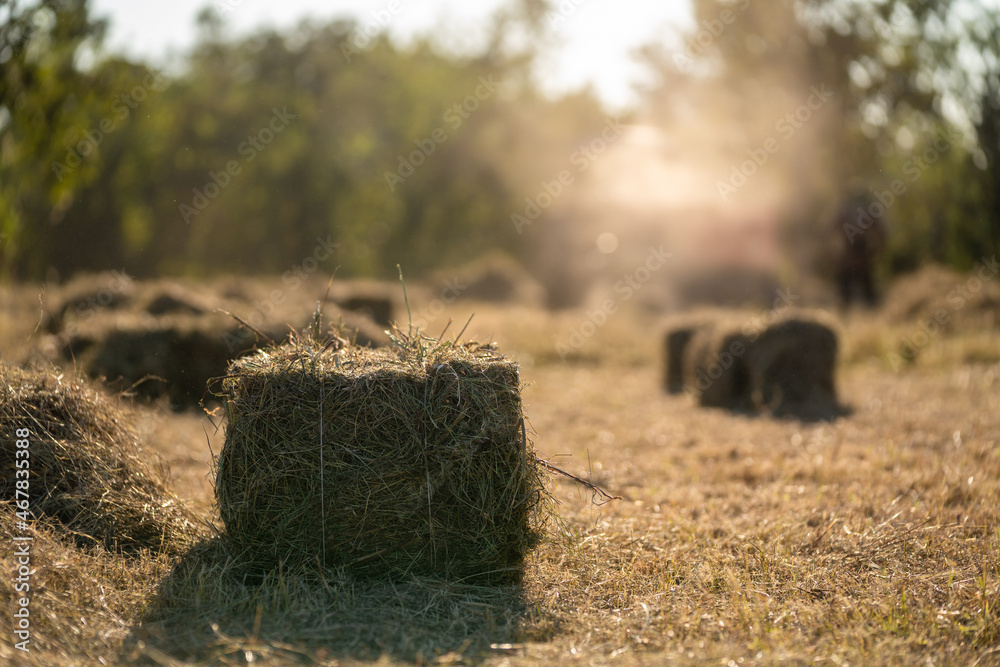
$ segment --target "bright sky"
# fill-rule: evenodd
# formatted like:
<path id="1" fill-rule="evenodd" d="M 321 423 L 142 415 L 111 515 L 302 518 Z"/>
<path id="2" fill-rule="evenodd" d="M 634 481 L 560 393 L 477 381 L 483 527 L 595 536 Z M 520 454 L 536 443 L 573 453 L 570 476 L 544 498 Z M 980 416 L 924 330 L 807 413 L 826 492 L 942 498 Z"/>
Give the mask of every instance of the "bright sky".
<path id="1" fill-rule="evenodd" d="M 564 13 L 552 23 L 557 39 L 539 71 L 539 79 L 551 92 L 563 92 L 591 83 L 606 102 L 613 107 L 622 107 L 633 100 L 632 84 L 641 79 L 642 70 L 630 56 L 638 46 L 669 37 L 676 28 L 692 25 L 690 0 L 654 2 L 644 0 L 552 0 Z M 323 21 L 352 14 L 364 25 L 390 5 L 390 0 L 283 0 L 276 2 L 261 0 L 176 0 L 168 3 L 149 0 L 93 0 L 94 15 L 111 19 L 108 47 L 136 56 L 158 61 L 191 45 L 195 35 L 195 16 L 203 6 L 215 5 L 235 32 L 242 33 L 263 25 L 280 28 L 296 25 L 305 16 Z M 389 32 L 404 40 L 414 35 L 432 32 L 453 43 L 477 39 L 491 14 L 503 4 L 503 0 L 396 0 L 399 9 L 388 25 Z"/>

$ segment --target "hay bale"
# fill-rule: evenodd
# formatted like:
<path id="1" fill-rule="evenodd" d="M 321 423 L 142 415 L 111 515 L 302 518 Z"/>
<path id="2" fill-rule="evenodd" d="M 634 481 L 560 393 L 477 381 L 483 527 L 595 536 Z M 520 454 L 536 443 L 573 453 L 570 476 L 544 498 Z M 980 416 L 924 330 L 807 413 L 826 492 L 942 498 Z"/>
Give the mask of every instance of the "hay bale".
<path id="1" fill-rule="evenodd" d="M 708 305 L 730 307 L 766 308 L 772 303 L 775 293 L 781 286 L 776 276 L 769 271 L 750 267 L 731 266 L 696 270 L 678 277 L 675 288 L 678 300 L 684 306 Z"/>
<path id="2" fill-rule="evenodd" d="M 697 332 L 705 328 L 711 327 L 720 319 L 720 315 L 713 311 L 700 311 L 670 318 L 666 324 L 663 342 L 664 388 L 668 393 L 676 394 L 684 392 L 685 378 L 684 364 L 689 345 Z"/>
<path id="3" fill-rule="evenodd" d="M 224 374 L 229 361 L 252 345 L 252 339 L 240 349 L 230 350 L 223 335 L 227 332 L 208 318 L 176 316 L 168 318 L 158 318 L 151 323 L 125 328 L 107 330 L 84 367 L 89 375 L 122 382 L 127 387 L 137 383 L 135 393 L 146 398 L 155 398 L 166 395 L 174 407 L 196 406 L 207 395 L 206 388 L 209 381 Z"/>
<path id="4" fill-rule="evenodd" d="M 144 312 L 110 312 L 87 324 L 45 339 L 42 345 L 43 353 L 54 363 L 71 363 L 91 377 L 114 383 L 122 389 L 133 387 L 136 395 L 149 400 L 165 396 L 176 409 L 195 406 L 206 396 L 206 385 L 209 380 L 224 375 L 230 360 L 251 349 L 257 340 L 255 334 L 243 335 L 236 322 L 220 314 L 196 315 L 175 315 L 154 317 Z"/>
<path id="5" fill-rule="evenodd" d="M 217 312 L 152 315 L 147 307 L 133 311 L 105 311 L 43 341 L 43 352 L 53 363 L 70 362 L 90 376 L 116 383 L 123 389 L 135 385 L 135 393 L 143 398 L 152 399 L 166 396 L 174 407 L 179 409 L 196 406 L 207 396 L 206 386 L 210 380 L 224 376 L 229 362 L 265 343 L 255 332 L 227 315 Z M 333 308 L 323 319 L 334 321 L 339 335 L 360 345 L 384 345 L 390 342 L 384 330 L 360 314 L 348 312 L 339 313 Z M 263 334 L 276 341 L 286 340 L 290 327 L 275 318 L 260 324 L 259 311 L 251 311 L 248 317 Z"/>
<path id="6" fill-rule="evenodd" d="M 71 325 L 88 322 L 105 312 L 121 309 L 130 305 L 137 291 L 136 283 L 129 275 L 118 272 L 107 272 L 79 277 L 57 290 L 52 299 L 56 305 L 45 313 L 45 329 L 51 333 L 59 333 Z"/>
<path id="7" fill-rule="evenodd" d="M 335 327 L 341 336 L 350 341 L 355 345 L 365 347 L 383 347 L 390 344 L 390 339 L 384 326 L 378 325 L 365 315 L 348 311 L 340 313 L 335 321 Z"/>
<path id="8" fill-rule="evenodd" d="M 720 407 L 737 410 L 751 407 L 749 386 L 745 358 L 750 342 L 749 338 L 737 327 L 726 322 L 717 322 L 694 331 L 686 348 L 683 360 L 684 390 L 693 394 L 697 399 L 699 405 L 706 407 Z"/>
<path id="9" fill-rule="evenodd" d="M 1000 283 L 993 274 L 984 273 L 986 280 L 976 271 L 964 275 L 942 266 L 927 265 L 915 272 L 897 279 L 888 290 L 883 305 L 883 313 L 888 321 L 897 324 L 913 325 L 920 322 L 931 323 L 945 331 L 989 330 L 1000 327 Z"/>
<path id="10" fill-rule="evenodd" d="M 148 313 L 155 316 L 174 314 L 202 315 L 210 310 L 208 305 L 180 285 L 167 283 L 152 291 L 148 298 L 144 309 Z"/>
<path id="11" fill-rule="evenodd" d="M 692 338 L 698 329 L 693 326 L 685 326 L 667 331 L 664 337 L 664 388 L 668 393 L 677 394 L 682 392 L 684 387 L 683 366 L 684 353 Z"/>
<path id="12" fill-rule="evenodd" d="M 394 307 L 391 298 L 385 296 L 356 294 L 349 297 L 338 304 L 344 309 L 361 314 L 377 324 L 388 327 L 393 321 Z"/>
<path id="13" fill-rule="evenodd" d="M 492 252 L 460 268 L 454 272 L 441 272 L 432 278 L 431 285 L 449 285 L 450 296 L 493 303 L 515 303 L 528 306 L 542 306 L 546 301 L 545 289 L 518 262 L 507 255 L 499 252 Z"/>
<path id="14" fill-rule="evenodd" d="M 906 324 L 933 317 L 934 312 L 941 307 L 948 307 L 945 296 L 963 281 L 961 275 L 949 268 L 937 265 L 927 265 L 915 272 L 900 277 L 892 283 L 886 294 L 883 304 L 883 313 L 890 322 Z"/>
<path id="15" fill-rule="evenodd" d="M 834 377 L 837 357 L 837 337 L 831 327 L 807 315 L 795 313 L 768 326 L 752 344 L 746 356 L 746 363 L 754 406 L 777 416 L 787 415 L 808 419 L 832 418 L 838 411 Z"/>
<path id="16" fill-rule="evenodd" d="M 398 283 L 389 283 L 375 280 L 353 279 L 351 280 L 334 280 L 327 288 L 328 303 L 332 302 L 339 311 L 358 314 L 384 328 L 393 325 L 396 308 L 395 296 L 398 291 Z"/>
<path id="17" fill-rule="evenodd" d="M 194 515 L 165 487 L 166 472 L 163 463 L 142 450 L 122 408 L 86 384 L 60 375 L 22 370 L 0 365 L 0 432 L 13 438 L 18 429 L 27 429 L 30 509 L 33 514 L 57 519 L 81 544 L 102 543 L 106 549 L 133 552 L 143 549 L 179 554 L 187 550 L 200 534 Z M 13 443 L 0 449 L 0 498 L 16 500 L 18 450 Z"/>
<path id="18" fill-rule="evenodd" d="M 228 419 L 225 443 L 217 463 L 216 499 L 228 538 L 236 551 L 266 570 L 283 563 L 341 566 L 366 574 L 425 573 L 485 582 L 507 582 L 521 579 L 524 558 L 537 539 L 543 490 L 539 465 L 524 437 L 518 366 L 485 346 L 420 343 L 375 350 L 350 346 L 313 355 L 323 344 L 298 340 L 233 362 L 222 384 Z"/>

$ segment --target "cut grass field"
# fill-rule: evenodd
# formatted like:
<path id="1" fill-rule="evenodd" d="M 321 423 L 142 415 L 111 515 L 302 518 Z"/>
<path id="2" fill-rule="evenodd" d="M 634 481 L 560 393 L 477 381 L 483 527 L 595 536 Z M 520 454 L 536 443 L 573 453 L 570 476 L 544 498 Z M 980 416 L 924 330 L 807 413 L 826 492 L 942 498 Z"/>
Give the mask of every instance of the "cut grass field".
<path id="1" fill-rule="evenodd" d="M 481 339 L 491 336 L 523 363 L 524 402 L 539 455 L 622 496 L 621 500 L 595 506 L 588 491 L 565 479 L 550 483 L 561 519 L 549 525 L 546 539 L 530 559 L 523 586 L 486 587 L 426 578 L 366 582 L 341 574 L 322 580 L 297 571 L 278 571 L 261 581 L 250 579 L 215 537 L 179 557 L 148 553 L 120 555 L 68 541 L 58 527 L 36 522 L 32 549 L 31 654 L 14 649 L 11 612 L 0 615 L 0 663 L 39 665 L 144 664 L 431 664 L 544 665 L 558 663 L 640 665 L 855 664 L 1000 664 L 1000 344 L 995 331 L 941 334 L 914 361 L 894 371 L 888 356 L 913 325 L 890 325 L 858 315 L 843 322 L 844 362 L 837 377 L 841 399 L 853 411 L 833 422 L 782 421 L 693 407 L 690 399 L 661 391 L 658 319 L 623 310 L 564 362 L 553 350 L 584 318 L 583 311 L 560 314 L 458 304 L 455 320 L 478 312 L 470 331 Z M 170 463 L 172 489 L 207 520 L 213 520 L 210 452 L 219 453 L 223 434 L 205 416 L 140 405 L 136 427 L 142 440 Z M 16 562 L 7 547 L 0 587 L 13 606 Z M 8 503 L 0 529 L 4 543 L 12 544 L 15 519 Z M 0 331 L 5 353 L 22 340 L 28 331 Z"/>

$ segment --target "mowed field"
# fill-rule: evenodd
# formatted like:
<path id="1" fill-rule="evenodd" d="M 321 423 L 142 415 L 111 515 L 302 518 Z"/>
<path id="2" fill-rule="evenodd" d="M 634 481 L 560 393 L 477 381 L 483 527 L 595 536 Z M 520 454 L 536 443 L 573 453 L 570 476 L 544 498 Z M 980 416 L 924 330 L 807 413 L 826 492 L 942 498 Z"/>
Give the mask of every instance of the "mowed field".
<path id="1" fill-rule="evenodd" d="M 558 663 L 628 665 L 876 664 L 1000 665 L 1000 341 L 996 328 L 958 328 L 933 334 L 912 364 L 892 361 L 900 340 L 913 337 L 920 324 L 864 312 L 839 317 L 842 348 L 837 388 L 848 413 L 831 422 L 801 422 L 697 408 L 689 397 L 662 392 L 662 315 L 622 308 L 565 360 L 555 351 L 587 318 L 584 310 L 553 314 L 541 309 L 458 300 L 427 323 L 434 334 L 453 316 L 451 335 L 475 312 L 464 338 L 491 339 L 522 364 L 523 398 L 537 455 L 622 497 L 597 505 L 588 490 L 565 478 L 550 479 L 556 511 L 519 587 L 484 587 L 424 578 L 364 582 L 346 576 L 321 580 L 282 571 L 253 582 L 240 573 L 208 530 L 203 543 L 179 558 L 147 553 L 127 556 L 78 546 L 53 526 L 34 526 L 31 654 L 15 651 L 10 612 L 0 618 L 0 662 L 12 664 L 412 664 L 545 665 Z M 225 439 L 221 418 L 123 399 L 145 446 L 167 461 L 173 490 L 213 523 L 212 460 Z M 4 363 L 24 356 L 38 297 L 25 288 L 4 294 Z M 13 604 L 14 559 L 5 547 L 2 588 Z M 10 544 L 14 529 L 4 516 L 4 541 Z"/>

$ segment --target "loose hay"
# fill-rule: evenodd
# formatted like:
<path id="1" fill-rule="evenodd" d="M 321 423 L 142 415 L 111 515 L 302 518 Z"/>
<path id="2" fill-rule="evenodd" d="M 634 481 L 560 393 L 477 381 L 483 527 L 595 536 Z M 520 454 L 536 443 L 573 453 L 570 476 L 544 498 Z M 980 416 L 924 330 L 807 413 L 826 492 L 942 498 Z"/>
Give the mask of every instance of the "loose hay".
<path id="1" fill-rule="evenodd" d="M 433 574 L 483 583 L 515 582 L 522 577 L 524 559 L 539 537 L 544 493 L 541 469 L 524 434 L 518 366 L 486 346 L 414 341 L 378 351 L 354 346 L 322 351 L 318 342 L 297 338 L 288 344 L 262 351 L 233 363 L 222 385 L 228 416 L 225 445 L 217 462 L 216 497 L 226 533 L 236 551 L 264 569 L 308 563 L 342 567 L 373 574 Z"/>
<path id="2" fill-rule="evenodd" d="M 142 548 L 179 555 L 193 544 L 199 533 L 194 515 L 165 487 L 165 472 L 159 463 L 142 450 L 133 431 L 126 425 L 127 413 L 90 386 L 61 375 L 27 371 L 0 365 L 0 432 L 13 436 L 17 429 L 28 429 L 30 512 L 56 519 L 78 540 L 91 544 L 95 541 L 112 550 L 134 551 Z M 11 444 L 0 451 L 0 499 L 16 501 L 17 448 Z"/>

